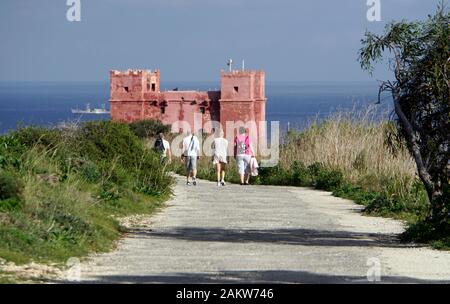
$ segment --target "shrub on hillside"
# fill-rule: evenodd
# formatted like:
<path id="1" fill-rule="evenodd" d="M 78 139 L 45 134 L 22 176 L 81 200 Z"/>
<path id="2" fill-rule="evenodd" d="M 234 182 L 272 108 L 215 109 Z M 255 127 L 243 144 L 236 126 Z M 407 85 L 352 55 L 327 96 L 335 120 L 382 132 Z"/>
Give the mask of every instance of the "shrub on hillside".
<path id="1" fill-rule="evenodd" d="M 313 181 L 312 178 L 310 170 L 302 163 L 297 161 L 294 161 L 291 170 L 292 174 L 291 179 L 291 185 L 298 186 L 311 186 Z"/>
<path id="2" fill-rule="evenodd" d="M 308 167 L 313 180 L 313 185 L 318 189 L 324 190 L 331 191 L 341 186 L 344 182 L 344 178 L 342 172 L 339 170 L 327 168 L 323 164 L 319 163 L 314 163 Z"/>
<path id="3" fill-rule="evenodd" d="M 30 148 L 37 145 L 46 148 L 54 148 L 60 145 L 61 141 L 61 133 L 56 129 L 52 129 L 41 127 L 27 126 L 29 127 L 24 127 L 19 129 L 15 131 L 14 136 L 24 145 Z"/>
<path id="4" fill-rule="evenodd" d="M 134 134 L 140 138 L 146 138 L 155 137 L 157 134 L 162 133 L 168 133 L 170 130 L 170 126 L 166 125 L 164 125 L 161 121 L 157 120 L 140 120 L 142 121 L 138 121 L 130 123 L 130 128 Z"/>
<path id="5" fill-rule="evenodd" d="M 14 175 L 10 172 L 4 170 L 0 170 L 0 210 L 8 210 L 15 209 L 19 207 L 22 199 L 23 185 L 21 181 Z"/>
<path id="6" fill-rule="evenodd" d="M 5 168 L 9 166 L 18 168 L 21 163 L 20 159 L 22 154 L 26 148 L 14 134 L 7 134 L 9 135 L 0 136 L 0 168 Z"/>
<path id="7" fill-rule="evenodd" d="M 262 184 L 275 185 L 280 185 L 287 184 L 291 179 L 291 177 L 288 171 L 283 169 L 280 166 L 276 165 L 278 166 L 270 167 L 263 168 L 265 167 L 263 167 L 259 169 L 259 180 Z"/>
<path id="8" fill-rule="evenodd" d="M 100 181 L 101 177 L 101 173 L 97 165 L 94 163 L 90 161 L 86 161 L 80 165 L 79 172 L 82 178 L 86 181 L 91 183 L 95 183 Z"/>
<path id="9" fill-rule="evenodd" d="M 36 261 L 64 261 L 71 256 L 81 256 L 92 250 L 104 250 L 109 249 L 114 239 L 119 235 L 120 229 L 116 217 L 140 213 L 148 213 L 156 208 L 169 192 L 172 179 L 158 155 L 145 147 L 143 142 L 132 132 L 127 124 L 108 121 L 94 121 L 71 127 L 48 129 L 43 128 L 27 127 L 0 137 L 0 215 L 4 215 L 0 227 L 0 257 L 20 263 L 26 262 L 32 259 Z M 53 178 L 57 178 L 57 182 L 49 182 Z"/>
<path id="10" fill-rule="evenodd" d="M 159 155 L 148 149 L 146 149 L 143 143 L 131 130 L 127 124 L 108 121 L 98 121 L 84 124 L 78 131 L 78 138 L 80 155 L 84 158 L 96 163 L 103 179 L 121 185 L 127 184 L 134 189 L 146 194 L 152 195 L 169 194 L 172 180 L 160 159 Z"/>
<path id="11" fill-rule="evenodd" d="M 146 150 L 142 156 L 138 165 L 137 178 L 134 184 L 134 188 L 143 193 L 150 195 L 167 195 L 171 193 L 170 186 L 172 182 L 172 178 L 167 174 L 168 169 L 165 164 L 161 160 L 160 155 L 150 150 Z"/>
<path id="12" fill-rule="evenodd" d="M 440 248 L 450 248 L 450 188 L 447 184 L 443 188 L 443 195 L 435 202 L 441 205 L 440 211 L 443 214 L 438 214 L 438 220 L 432 223 L 428 221 L 421 221 L 409 227 L 409 228 L 402 237 L 406 239 L 413 240 L 424 242 L 432 242 L 435 247 Z"/>
<path id="13" fill-rule="evenodd" d="M 80 128 L 77 134 L 77 140 L 75 144 L 81 155 L 86 157 L 90 160 L 97 161 L 103 160 L 112 161 L 119 157 L 119 162 L 124 164 L 131 165 L 135 163 L 136 159 L 140 157 L 143 152 L 143 145 L 126 124 L 109 121 L 96 121 L 94 122 L 87 122 Z"/>

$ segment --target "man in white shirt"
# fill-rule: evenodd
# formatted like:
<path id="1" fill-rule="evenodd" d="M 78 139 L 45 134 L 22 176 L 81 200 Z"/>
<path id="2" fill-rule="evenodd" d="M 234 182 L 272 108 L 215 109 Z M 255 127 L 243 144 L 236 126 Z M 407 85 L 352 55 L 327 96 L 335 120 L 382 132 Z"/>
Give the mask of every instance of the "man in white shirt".
<path id="1" fill-rule="evenodd" d="M 183 140 L 183 146 L 182 148 L 186 174 L 186 185 L 190 186 L 191 184 L 189 180 L 192 175 L 192 183 L 195 187 L 197 184 L 196 178 L 197 170 L 197 160 L 200 153 L 200 146 L 198 138 L 193 133 L 189 131 L 186 136 Z"/>

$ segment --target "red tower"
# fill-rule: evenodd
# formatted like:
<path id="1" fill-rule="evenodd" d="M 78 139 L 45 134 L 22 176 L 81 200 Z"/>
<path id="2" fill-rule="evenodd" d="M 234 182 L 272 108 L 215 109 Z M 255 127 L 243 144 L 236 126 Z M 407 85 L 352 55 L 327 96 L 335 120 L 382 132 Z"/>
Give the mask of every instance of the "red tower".
<path id="1" fill-rule="evenodd" d="M 264 85 L 265 81 L 265 75 L 263 71 L 235 71 L 227 72 L 221 71 L 221 87 L 220 110 L 220 121 L 223 127 L 227 121 L 239 121 L 246 122 L 253 121 L 257 123 L 265 120 L 265 102 L 266 102 Z"/>
<path id="2" fill-rule="evenodd" d="M 221 91 L 199 91 L 195 90 L 183 91 L 175 90 L 161 91 L 160 84 L 160 71 L 134 70 L 129 70 L 124 72 L 116 71 L 110 71 L 110 102 L 111 116 L 113 120 L 129 122 L 146 119 L 157 119 L 166 124 L 172 124 L 183 120 L 196 131 L 209 121 L 216 121 L 221 123 L 224 130 L 227 122 L 241 122 L 245 123 L 265 121 L 265 75 L 263 71 L 241 71 L 221 72 Z"/>

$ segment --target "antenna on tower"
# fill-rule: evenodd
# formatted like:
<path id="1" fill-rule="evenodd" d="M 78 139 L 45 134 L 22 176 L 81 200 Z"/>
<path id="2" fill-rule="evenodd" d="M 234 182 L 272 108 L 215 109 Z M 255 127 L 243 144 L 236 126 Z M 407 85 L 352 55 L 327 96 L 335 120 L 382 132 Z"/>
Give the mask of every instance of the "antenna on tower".
<path id="1" fill-rule="evenodd" d="M 245 61 L 243 58 L 242 63 L 242 71 L 245 71 Z"/>
<path id="2" fill-rule="evenodd" d="M 229 67 L 229 71 L 232 72 L 232 66 L 233 60 L 230 58 L 227 63 L 227 64 Z"/>

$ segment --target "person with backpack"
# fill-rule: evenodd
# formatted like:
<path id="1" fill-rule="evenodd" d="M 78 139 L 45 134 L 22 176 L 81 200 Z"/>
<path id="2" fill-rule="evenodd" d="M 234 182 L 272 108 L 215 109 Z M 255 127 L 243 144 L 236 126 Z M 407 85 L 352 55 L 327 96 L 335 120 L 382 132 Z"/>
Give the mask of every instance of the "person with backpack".
<path id="1" fill-rule="evenodd" d="M 168 161 L 166 162 L 171 163 L 172 155 L 170 144 L 166 139 L 165 141 L 164 135 L 163 133 L 159 133 L 154 144 L 154 150 L 160 154 L 163 161 Z"/>
<path id="2" fill-rule="evenodd" d="M 190 186 L 191 184 L 189 180 L 192 176 L 192 183 L 195 187 L 197 184 L 196 178 L 197 172 L 197 161 L 199 157 L 200 151 L 200 146 L 198 138 L 193 133 L 189 131 L 186 136 L 183 140 L 182 145 L 182 150 L 183 152 L 182 157 L 184 161 L 185 166 L 186 178 L 186 186 Z"/>
<path id="3" fill-rule="evenodd" d="M 237 167 L 238 172 L 240 176 L 240 185 L 249 185 L 249 181 L 251 173 L 250 168 L 251 159 L 254 155 L 249 135 L 247 134 L 244 127 L 239 127 L 239 134 L 235 137 L 234 144 L 234 151 Z"/>
<path id="4" fill-rule="evenodd" d="M 217 134 L 219 135 L 214 139 L 213 144 L 213 163 L 216 167 L 217 175 L 217 186 L 226 186 L 224 179 L 225 179 L 225 173 L 227 162 L 228 141 L 224 137 L 224 133 L 222 129 L 220 129 Z"/>

